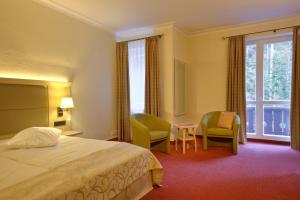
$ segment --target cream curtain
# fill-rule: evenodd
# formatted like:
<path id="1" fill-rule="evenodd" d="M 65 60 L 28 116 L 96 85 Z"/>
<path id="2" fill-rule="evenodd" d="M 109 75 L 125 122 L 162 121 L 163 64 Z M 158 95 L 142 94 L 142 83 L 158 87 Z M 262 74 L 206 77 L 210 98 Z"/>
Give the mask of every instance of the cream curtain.
<path id="1" fill-rule="evenodd" d="M 146 61 L 145 92 L 145 112 L 152 115 L 159 116 L 160 114 L 160 101 L 159 80 L 159 48 L 158 46 L 159 38 L 160 37 L 156 36 L 155 37 L 151 37 L 146 39 Z"/>
<path id="2" fill-rule="evenodd" d="M 239 115 L 241 120 L 241 124 L 239 134 L 239 143 L 246 143 L 246 103 L 245 80 L 245 40 L 244 36 L 235 36 L 229 38 L 228 52 L 229 56 L 228 70 L 227 101 L 227 110 L 230 111 L 235 112 Z"/>
<path id="3" fill-rule="evenodd" d="M 293 56 L 292 77 L 292 83 L 291 102 L 291 146 L 293 149 L 300 150 L 300 27 L 295 27 L 293 33 Z"/>
<path id="4" fill-rule="evenodd" d="M 128 50 L 128 42 L 120 42 L 122 43 L 117 43 L 116 48 L 116 54 L 117 62 L 116 60 L 117 68 L 117 125 L 118 137 L 119 141 L 130 141 L 130 98 L 129 77 L 129 73 Z"/>

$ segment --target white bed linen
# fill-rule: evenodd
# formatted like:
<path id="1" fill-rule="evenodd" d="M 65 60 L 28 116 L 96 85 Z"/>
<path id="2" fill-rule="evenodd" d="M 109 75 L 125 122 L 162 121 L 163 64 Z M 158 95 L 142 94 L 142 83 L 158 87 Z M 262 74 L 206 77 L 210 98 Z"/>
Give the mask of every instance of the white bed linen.
<path id="1" fill-rule="evenodd" d="M 62 165 L 69 162 L 73 161 L 91 154 L 97 151 L 103 150 L 111 147 L 117 144 L 117 142 L 88 139 L 81 138 L 77 137 L 60 136 L 58 145 L 54 147 L 37 148 L 25 149 L 4 149 L 0 150 L 0 157 L 4 157 L 18 162 L 40 167 L 47 169 L 52 169 Z"/>
<path id="2" fill-rule="evenodd" d="M 57 167 L 69 162 L 73 161 L 91 154 L 97 151 L 112 147 L 117 144 L 117 142 L 96 140 L 73 137 L 62 136 L 58 139 L 60 141 L 58 145 L 54 147 L 37 148 L 25 149 L 5 149 L 5 141 L 1 139 L 0 156 L 0 189 L 2 189 L 18 183 L 27 179 L 29 179 L 49 170 Z"/>
<path id="3" fill-rule="evenodd" d="M 151 174 L 152 184 L 160 184 L 162 179 L 163 171 L 161 164 L 149 150 L 133 145 L 126 143 L 107 141 L 103 141 L 64 136 L 60 138 L 61 143 L 57 147 L 26 149 L 13 150 L 4 148 L 0 141 L 0 160 L 2 166 L 2 161 L 6 163 L 0 173 L 3 179 L 0 186 L 0 199 L 41 200 L 66 199 L 112 199 L 127 190 L 130 186 L 146 174 Z M 15 170 L 20 170 L 14 175 L 8 175 Z M 143 190 L 143 186 L 140 187 L 135 189 Z M 9 170 L 9 166 L 15 167 Z"/>
<path id="4" fill-rule="evenodd" d="M 7 187 L 11 186 L 19 182 L 29 179 L 42 173 L 47 171 L 46 169 L 25 164 L 20 163 L 6 158 L 1 158 L 0 156 L 0 190 Z"/>

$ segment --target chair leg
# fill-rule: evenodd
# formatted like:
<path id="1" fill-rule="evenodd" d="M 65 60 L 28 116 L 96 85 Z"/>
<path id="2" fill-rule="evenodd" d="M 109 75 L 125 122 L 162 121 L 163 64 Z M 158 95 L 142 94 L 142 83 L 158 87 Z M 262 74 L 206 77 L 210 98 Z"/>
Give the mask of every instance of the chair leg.
<path id="1" fill-rule="evenodd" d="M 233 138 L 233 146 L 232 144 L 233 149 L 233 153 L 236 155 L 238 152 L 238 139 L 237 138 Z"/>
<path id="2" fill-rule="evenodd" d="M 206 150 L 207 150 L 207 136 L 205 135 L 203 135 L 203 149 Z"/>
<path id="3" fill-rule="evenodd" d="M 166 149 L 166 153 L 169 153 L 170 151 L 170 137 L 167 137 L 169 138 L 165 141 Z"/>

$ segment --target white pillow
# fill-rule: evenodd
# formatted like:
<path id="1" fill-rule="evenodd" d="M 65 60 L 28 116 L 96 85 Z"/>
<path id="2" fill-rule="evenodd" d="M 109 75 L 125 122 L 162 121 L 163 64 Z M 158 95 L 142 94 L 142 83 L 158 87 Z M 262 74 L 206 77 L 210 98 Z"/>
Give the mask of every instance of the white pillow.
<path id="1" fill-rule="evenodd" d="M 61 130 L 55 128 L 47 127 L 30 127 L 32 128 L 28 128 L 21 131 L 7 142 L 7 147 L 10 148 L 28 148 L 45 147 L 54 146 L 58 143 L 58 139 L 60 135 L 61 131 Z"/>

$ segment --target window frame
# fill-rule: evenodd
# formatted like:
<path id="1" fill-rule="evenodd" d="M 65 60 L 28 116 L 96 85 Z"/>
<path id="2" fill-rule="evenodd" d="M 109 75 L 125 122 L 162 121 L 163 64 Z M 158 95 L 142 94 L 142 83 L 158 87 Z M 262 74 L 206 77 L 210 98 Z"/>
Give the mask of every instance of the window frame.
<path id="1" fill-rule="evenodd" d="M 290 101 L 284 100 L 265 100 L 264 97 L 264 46 L 265 44 L 283 42 L 288 41 L 292 41 L 292 34 L 291 32 L 283 34 L 279 34 L 263 37 L 246 39 L 245 48 L 249 45 L 256 45 L 256 82 L 255 86 L 256 94 L 256 100 L 246 100 L 246 105 L 253 105 L 256 111 L 255 115 L 256 127 L 256 133 L 247 133 L 247 138 L 263 139 L 268 140 L 286 141 L 290 141 L 290 136 L 286 136 L 270 135 L 264 134 L 264 127 L 263 123 L 258 123 L 264 121 L 264 105 L 290 105 Z"/>

